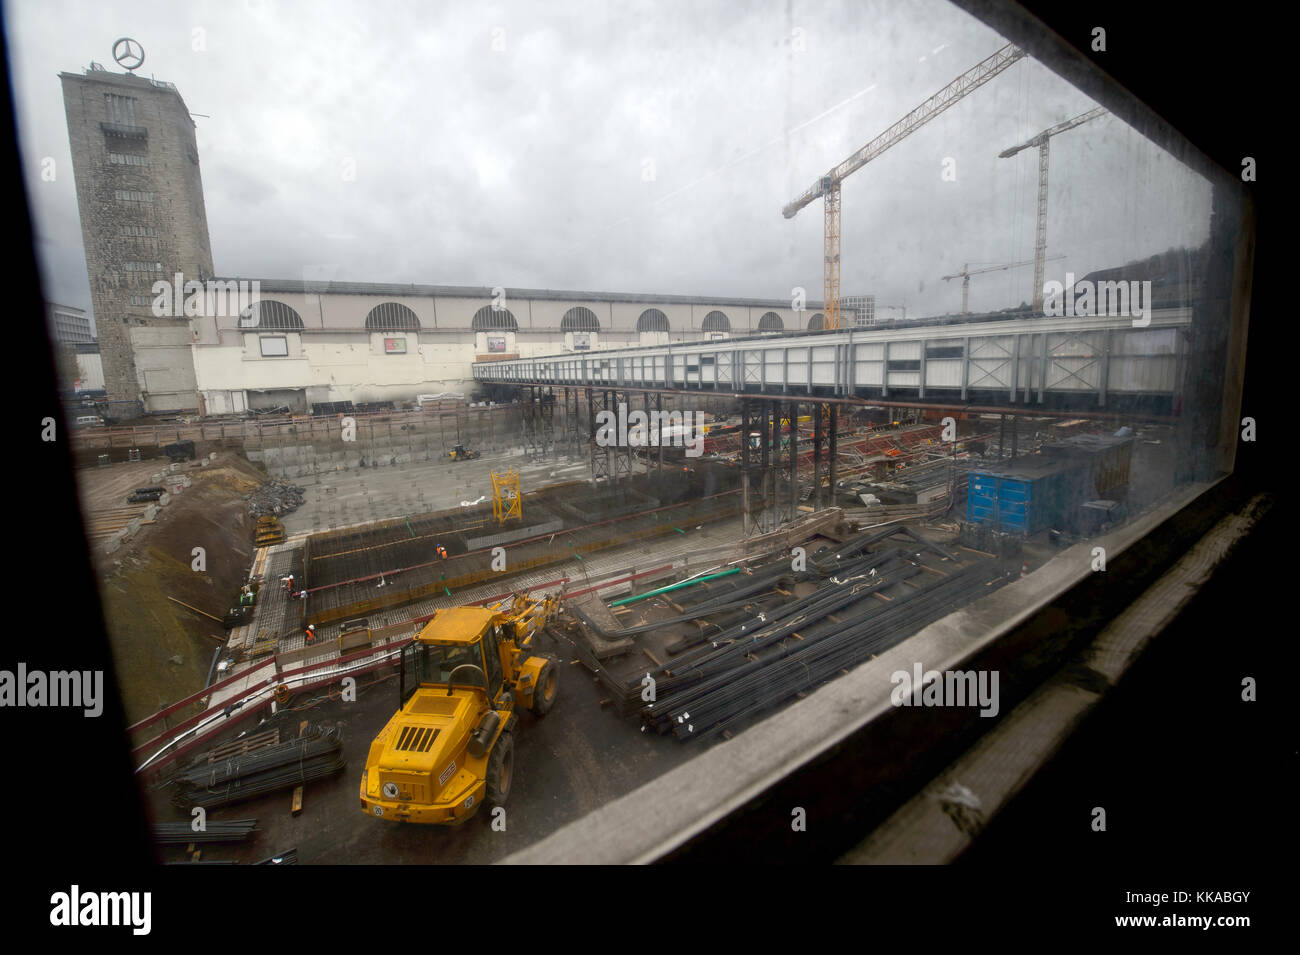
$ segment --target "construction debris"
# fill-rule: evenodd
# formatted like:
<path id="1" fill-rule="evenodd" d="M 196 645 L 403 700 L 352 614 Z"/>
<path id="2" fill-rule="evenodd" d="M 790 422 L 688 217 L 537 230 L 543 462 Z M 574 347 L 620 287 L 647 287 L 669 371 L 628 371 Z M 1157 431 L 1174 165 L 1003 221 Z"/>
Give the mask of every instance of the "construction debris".
<path id="1" fill-rule="evenodd" d="M 263 484 L 252 493 L 249 500 L 249 516 L 255 518 L 266 516 L 278 516 L 290 513 L 302 505 L 305 500 L 305 489 L 282 481 L 272 480 Z"/>

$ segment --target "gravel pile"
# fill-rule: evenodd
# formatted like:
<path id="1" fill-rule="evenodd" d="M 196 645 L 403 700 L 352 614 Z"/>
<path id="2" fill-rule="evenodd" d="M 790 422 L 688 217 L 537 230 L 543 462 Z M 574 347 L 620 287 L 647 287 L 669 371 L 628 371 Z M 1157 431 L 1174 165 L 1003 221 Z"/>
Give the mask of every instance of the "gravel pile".
<path id="1" fill-rule="evenodd" d="M 248 513 L 253 518 L 270 515 L 278 516 L 292 512 L 304 503 L 306 489 L 284 482 L 272 480 L 263 484 L 255 490 L 249 498 Z"/>

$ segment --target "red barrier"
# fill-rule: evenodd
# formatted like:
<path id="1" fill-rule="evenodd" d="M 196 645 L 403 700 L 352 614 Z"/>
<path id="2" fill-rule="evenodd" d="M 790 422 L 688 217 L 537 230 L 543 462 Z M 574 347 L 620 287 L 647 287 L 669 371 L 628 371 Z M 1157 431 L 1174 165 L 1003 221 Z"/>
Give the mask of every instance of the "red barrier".
<path id="1" fill-rule="evenodd" d="M 253 684 L 239 696 L 226 702 L 222 710 L 235 706 L 242 708 L 254 696 L 267 688 L 297 675 L 341 666 L 367 657 L 385 655 L 405 645 L 412 637 L 328 660 L 274 673 L 272 677 Z M 197 714 L 132 749 L 132 757 L 137 759 L 150 750 L 166 748 L 169 740 L 186 733 L 217 713 L 217 708 L 211 708 Z M 168 713 L 194 702 L 237 679 L 246 679 L 275 661 L 271 658 L 258 666 L 242 671 L 187 698 L 132 726 L 129 731 L 149 725 Z M 321 680 L 303 683 L 293 688 L 295 692 L 333 683 L 345 676 L 352 676 L 394 664 L 391 660 L 384 659 L 368 666 L 342 673 L 333 673 Z M 577 596 L 661 572 L 673 568 L 671 563 L 646 571 L 591 586 L 567 595 Z M 208 734 L 199 734 L 149 766 L 150 772 L 170 763 L 202 742 Z M 250 712 L 235 716 L 231 709 L 223 728 L 246 718 L 270 702 L 269 698 L 261 704 L 250 707 Z M 424 623 L 433 618 L 433 613 L 388 626 L 385 630 Z M 526 592 L 567 583 L 570 578 L 564 577 L 547 583 L 537 584 L 522 590 Z M 476 602 L 477 606 L 507 598 L 517 590 Z"/>

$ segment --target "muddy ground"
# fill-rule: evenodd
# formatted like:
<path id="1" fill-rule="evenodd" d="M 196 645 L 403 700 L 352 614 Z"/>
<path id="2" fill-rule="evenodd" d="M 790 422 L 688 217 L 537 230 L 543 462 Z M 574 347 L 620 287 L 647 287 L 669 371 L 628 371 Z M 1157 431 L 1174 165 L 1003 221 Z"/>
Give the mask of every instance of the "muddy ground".
<path id="1" fill-rule="evenodd" d="M 109 556 L 100 542 L 90 545 L 98 573 L 101 603 L 114 656 L 117 682 L 129 723 L 203 688 L 218 642 L 213 637 L 226 635 L 220 623 L 173 602 L 168 596 L 219 618 L 237 602 L 237 593 L 249 570 L 252 552 L 252 533 L 245 502 L 248 494 L 266 478 L 263 471 L 235 452 L 223 451 L 206 468 L 193 461 L 183 467 L 194 483 L 158 511 L 157 518 Z M 78 472 L 83 516 L 126 503 L 118 470 L 132 465 L 115 463 L 110 469 L 88 468 Z M 196 570 L 194 548 L 204 548 L 203 568 Z M 146 463 L 138 483 L 148 486 L 151 467 Z"/>

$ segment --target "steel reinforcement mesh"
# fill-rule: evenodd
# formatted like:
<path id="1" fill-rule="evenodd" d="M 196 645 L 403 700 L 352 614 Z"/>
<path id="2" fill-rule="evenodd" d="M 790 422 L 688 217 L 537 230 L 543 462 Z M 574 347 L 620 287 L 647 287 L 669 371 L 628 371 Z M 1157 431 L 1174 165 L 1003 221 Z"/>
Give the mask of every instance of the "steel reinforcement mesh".
<path id="1" fill-rule="evenodd" d="M 415 516 L 361 528 L 313 536 L 308 543 L 309 619 L 318 625 L 401 605 L 482 582 L 494 576 L 492 547 L 469 550 L 465 540 L 480 537 L 492 529 L 490 512 L 480 508 L 467 511 Z M 509 574 L 565 561 L 585 553 L 675 531 L 740 512 L 740 493 L 714 478 L 706 482 L 674 477 L 667 490 L 659 479 L 654 487 L 659 496 L 680 501 L 658 507 L 646 506 L 658 501 L 633 488 L 604 491 L 594 498 L 586 483 L 540 492 L 532 507 L 526 498 L 525 521 L 553 529 L 557 517 L 569 526 L 504 546 Z M 699 493 L 705 486 L 718 491 L 707 497 Z M 606 518 L 599 505 L 620 516 Z M 445 560 L 438 552 L 439 545 L 448 551 Z M 574 518 L 570 514 L 586 515 L 585 522 Z"/>

